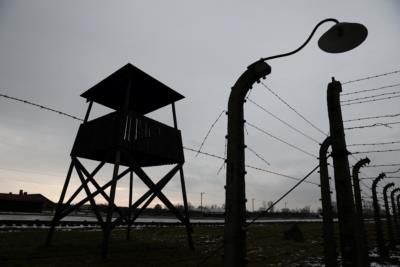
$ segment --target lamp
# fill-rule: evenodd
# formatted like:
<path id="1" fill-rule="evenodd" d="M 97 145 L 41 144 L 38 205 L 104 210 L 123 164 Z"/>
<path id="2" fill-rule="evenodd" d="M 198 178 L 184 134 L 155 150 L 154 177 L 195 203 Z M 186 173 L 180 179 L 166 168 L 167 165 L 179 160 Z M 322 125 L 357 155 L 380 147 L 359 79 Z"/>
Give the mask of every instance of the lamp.
<path id="1" fill-rule="evenodd" d="M 277 58 L 289 56 L 295 54 L 307 45 L 315 33 L 318 28 L 323 24 L 327 22 L 333 22 L 336 24 L 333 26 L 321 36 L 318 42 L 320 49 L 326 52 L 331 53 L 340 53 L 349 51 L 355 48 L 361 44 L 366 38 L 368 34 L 367 28 L 363 25 L 358 23 L 340 22 L 338 20 L 331 18 L 320 21 L 316 26 L 315 26 L 310 35 L 304 43 L 298 48 L 288 53 L 280 54 L 273 56 L 261 59 L 260 61 L 265 61 Z"/>
<path id="2" fill-rule="evenodd" d="M 321 36 L 318 42 L 319 47 L 324 51 L 330 53 L 339 53 L 346 52 L 355 48 L 361 44 L 366 38 L 368 34 L 368 30 L 364 25 L 357 23 L 351 23 L 343 22 L 341 23 L 337 23 Z"/>

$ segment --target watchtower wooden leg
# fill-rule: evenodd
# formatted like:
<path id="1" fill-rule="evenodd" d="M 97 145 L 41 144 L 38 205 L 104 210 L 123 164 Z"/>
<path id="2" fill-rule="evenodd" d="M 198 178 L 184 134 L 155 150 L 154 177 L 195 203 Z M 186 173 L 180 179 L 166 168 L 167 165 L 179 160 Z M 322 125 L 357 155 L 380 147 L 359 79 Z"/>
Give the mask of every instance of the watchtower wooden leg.
<path id="1" fill-rule="evenodd" d="M 132 221 L 131 220 L 131 209 L 129 208 L 128 210 L 127 219 L 127 234 L 126 239 L 129 240 L 130 240 L 130 234 Z M 133 171 L 130 171 L 129 189 L 129 206 L 130 208 L 132 206 L 132 196 L 133 178 Z"/>
<path id="2" fill-rule="evenodd" d="M 189 215 L 187 199 L 185 183 L 184 174 L 182 165 L 180 165 L 179 174 L 180 172 L 180 178 L 181 182 L 182 192 L 184 207 L 185 216 L 187 221 L 186 226 L 189 249 L 194 250 L 194 246 L 192 238 L 192 234 L 193 230 L 190 223 L 190 219 Z"/>
<path id="3" fill-rule="evenodd" d="M 112 217 L 114 204 L 116 187 L 117 183 L 117 180 L 119 169 L 121 153 L 120 151 L 117 151 L 114 166 L 112 181 L 110 191 L 110 197 L 108 206 L 107 211 L 107 216 L 104 231 L 103 247 L 102 254 L 102 258 L 106 258 L 108 251 L 108 244 L 112 228 Z"/>
<path id="4" fill-rule="evenodd" d="M 50 245 L 52 239 L 56 224 L 58 223 L 58 219 L 57 218 L 62 208 L 62 206 L 66 193 L 70 180 L 74 166 L 72 159 L 71 161 L 63 187 L 58 203 L 56 209 L 54 216 L 52 220 L 50 229 L 48 233 L 45 245 L 48 246 Z"/>

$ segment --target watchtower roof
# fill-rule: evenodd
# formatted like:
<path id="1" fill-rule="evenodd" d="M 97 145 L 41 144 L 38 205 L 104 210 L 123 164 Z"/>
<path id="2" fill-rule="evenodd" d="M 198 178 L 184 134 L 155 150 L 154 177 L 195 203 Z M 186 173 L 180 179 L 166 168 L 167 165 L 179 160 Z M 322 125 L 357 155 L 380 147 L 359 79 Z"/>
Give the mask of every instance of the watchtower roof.
<path id="1" fill-rule="evenodd" d="M 119 110 L 124 107 L 126 92 L 129 86 L 131 86 L 131 90 L 129 100 L 129 110 L 131 110 L 141 114 L 145 114 L 154 111 L 184 98 L 183 96 L 141 70 L 129 63 L 124 66 L 94 86 L 82 94 L 80 95 L 90 101 L 92 101 L 108 107 L 115 110 Z"/>

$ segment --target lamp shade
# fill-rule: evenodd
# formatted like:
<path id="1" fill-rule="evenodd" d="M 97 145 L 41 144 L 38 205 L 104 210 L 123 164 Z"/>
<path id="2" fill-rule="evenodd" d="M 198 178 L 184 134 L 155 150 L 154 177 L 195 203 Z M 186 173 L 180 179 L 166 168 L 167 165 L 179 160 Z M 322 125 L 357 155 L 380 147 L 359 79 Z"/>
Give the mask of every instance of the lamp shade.
<path id="1" fill-rule="evenodd" d="M 330 53 L 340 53 L 348 51 L 353 49 L 360 45 L 366 38 L 368 34 L 368 30 L 364 25 L 357 23 L 352 23 L 342 22 L 336 24 L 321 36 L 318 42 L 318 46 L 324 51 Z"/>

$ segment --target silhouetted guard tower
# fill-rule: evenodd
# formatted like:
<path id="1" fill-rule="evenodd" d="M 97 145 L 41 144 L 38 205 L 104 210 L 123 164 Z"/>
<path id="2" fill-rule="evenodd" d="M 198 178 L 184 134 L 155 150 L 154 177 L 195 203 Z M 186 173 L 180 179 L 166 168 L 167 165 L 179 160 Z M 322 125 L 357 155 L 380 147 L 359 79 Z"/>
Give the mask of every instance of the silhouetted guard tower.
<path id="1" fill-rule="evenodd" d="M 168 209 L 172 211 L 181 222 L 186 226 L 190 248 L 193 248 L 191 232 L 183 170 L 184 158 L 181 133 L 178 129 L 175 108 L 175 102 L 184 98 L 183 96 L 129 63 L 81 95 L 86 98 L 89 104 L 84 120 L 79 129 L 71 153 L 71 162 L 58 204 L 47 239 L 49 245 L 55 228 L 60 220 L 89 201 L 104 234 L 103 249 L 103 257 L 107 254 L 110 232 L 117 224 L 127 223 L 127 239 L 129 239 L 130 228 L 133 222 L 155 197 L 159 198 Z M 179 170 L 180 175 L 184 207 L 184 215 L 175 207 L 161 191 Z M 114 202 L 115 198 L 117 181 L 129 174 L 129 207 L 128 212 L 123 212 Z M 172 105 L 173 128 L 145 116 L 146 114 L 168 105 Z M 165 176 L 156 183 L 143 171 L 142 167 L 148 167 L 166 165 L 175 164 Z M 132 204 L 132 186 L 133 172 L 137 175 L 150 190 L 145 193 Z M 101 186 L 96 182 L 95 176 L 106 163 L 113 164 L 113 173 L 108 182 Z M 113 109 L 113 112 L 89 121 L 89 116 L 94 102 Z M 74 169 L 78 175 L 81 184 L 66 202 L 64 201 L 72 173 Z M 109 203 L 105 217 L 99 212 L 95 199 L 99 194 Z M 91 173 L 86 169 L 79 158 L 89 159 L 100 162 Z M 83 189 L 87 196 L 76 204 L 70 205 Z M 122 173 L 119 167 L 127 167 Z M 117 218 L 113 217 L 114 211 L 118 214 Z M 110 187 L 109 194 L 105 191 Z M 94 187 L 95 191 L 90 190 Z"/>

